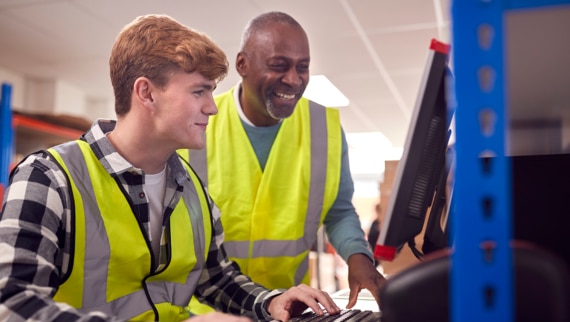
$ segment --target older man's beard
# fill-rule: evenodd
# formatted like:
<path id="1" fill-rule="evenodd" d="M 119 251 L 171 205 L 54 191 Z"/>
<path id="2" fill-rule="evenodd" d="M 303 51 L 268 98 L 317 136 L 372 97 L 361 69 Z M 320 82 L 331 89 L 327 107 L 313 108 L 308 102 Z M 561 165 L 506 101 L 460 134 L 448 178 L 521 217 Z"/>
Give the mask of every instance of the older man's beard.
<path id="1" fill-rule="evenodd" d="M 289 109 L 279 109 L 272 103 L 270 99 L 266 99 L 266 109 L 268 113 L 273 119 L 277 120 L 281 120 L 291 116 L 295 108 L 294 106 L 289 112 Z"/>

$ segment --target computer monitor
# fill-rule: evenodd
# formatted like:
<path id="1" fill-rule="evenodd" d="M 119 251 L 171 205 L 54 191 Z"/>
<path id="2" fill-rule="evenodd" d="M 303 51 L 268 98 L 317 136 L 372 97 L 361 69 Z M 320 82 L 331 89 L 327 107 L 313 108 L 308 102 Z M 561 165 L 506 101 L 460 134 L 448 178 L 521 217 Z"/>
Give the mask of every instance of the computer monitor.
<path id="1" fill-rule="evenodd" d="M 415 250 L 414 239 L 423 229 L 427 211 L 431 204 L 440 182 L 444 181 L 447 176 L 446 165 L 446 153 L 450 136 L 450 110 L 447 103 L 447 88 L 448 79 L 451 75 L 448 66 L 449 45 L 432 38 L 429 49 L 427 61 L 420 85 L 418 98 L 414 108 L 405 143 L 403 154 L 397 167 L 387 211 L 382 223 L 380 234 L 374 252 L 375 259 L 391 261 L 406 243 L 411 243 L 411 247 Z"/>
<path id="2" fill-rule="evenodd" d="M 411 245 L 413 253 L 419 258 L 425 255 L 450 246 L 450 235 L 451 237 L 449 217 L 452 212 L 453 204 L 452 195 L 453 197 L 453 186 L 455 162 L 455 153 L 454 146 L 452 145 L 447 147 L 446 160 L 446 169 L 440 173 L 439 180 L 437 184 L 434 198 L 429 209 L 426 226 L 423 237 L 422 251 L 421 253 L 415 249 L 415 245 Z"/>

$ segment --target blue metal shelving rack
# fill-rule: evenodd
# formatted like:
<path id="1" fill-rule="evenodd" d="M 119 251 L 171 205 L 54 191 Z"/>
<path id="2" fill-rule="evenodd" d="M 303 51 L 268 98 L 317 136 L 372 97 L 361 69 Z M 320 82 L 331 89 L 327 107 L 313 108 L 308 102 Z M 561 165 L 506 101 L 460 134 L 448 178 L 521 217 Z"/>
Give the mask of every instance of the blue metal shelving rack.
<path id="1" fill-rule="evenodd" d="M 0 202 L 2 201 L 5 188 L 8 183 L 9 168 L 12 161 L 13 151 L 13 134 L 12 123 L 11 100 L 12 88 L 10 84 L 6 83 L 2 83 L 0 106 L 0 181 Z"/>
<path id="2" fill-rule="evenodd" d="M 451 317 L 453 322 L 484 321 L 508 322 L 514 320 L 514 304 L 511 253 L 509 246 L 511 237 L 510 166 L 506 160 L 505 128 L 508 110 L 504 64 L 504 42 L 505 36 L 504 15 L 507 10 L 531 9 L 570 3 L 565 0 L 452 0 L 452 45 L 455 81 L 456 135 L 456 166 L 454 196 L 455 205 L 452 226 L 454 249 L 452 256 L 451 289 Z"/>

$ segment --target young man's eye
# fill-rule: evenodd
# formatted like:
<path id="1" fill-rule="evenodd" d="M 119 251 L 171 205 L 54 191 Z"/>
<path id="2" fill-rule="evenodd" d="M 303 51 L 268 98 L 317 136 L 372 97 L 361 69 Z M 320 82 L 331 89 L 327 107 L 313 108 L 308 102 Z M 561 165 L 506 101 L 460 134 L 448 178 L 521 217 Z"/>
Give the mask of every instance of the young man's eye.
<path id="1" fill-rule="evenodd" d="M 194 93 L 194 95 L 198 96 L 198 97 L 203 95 L 205 91 L 203 90 L 200 90 L 192 92 Z"/>

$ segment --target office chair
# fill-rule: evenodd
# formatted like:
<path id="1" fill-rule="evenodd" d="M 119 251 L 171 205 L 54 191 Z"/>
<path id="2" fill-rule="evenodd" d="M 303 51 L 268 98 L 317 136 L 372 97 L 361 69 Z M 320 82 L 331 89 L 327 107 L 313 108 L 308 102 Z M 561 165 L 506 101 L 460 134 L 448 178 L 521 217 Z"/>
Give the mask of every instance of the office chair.
<path id="1" fill-rule="evenodd" d="M 556 254 L 528 242 L 514 241 L 511 246 L 514 259 L 513 263 L 514 273 L 514 322 L 570 322 L 570 271 L 566 262 Z M 449 302 L 450 249 L 443 249 L 426 256 L 423 261 L 390 277 L 381 292 L 380 297 L 381 302 L 382 322 L 409 322 L 424 321 L 445 322 L 450 321 Z"/>

